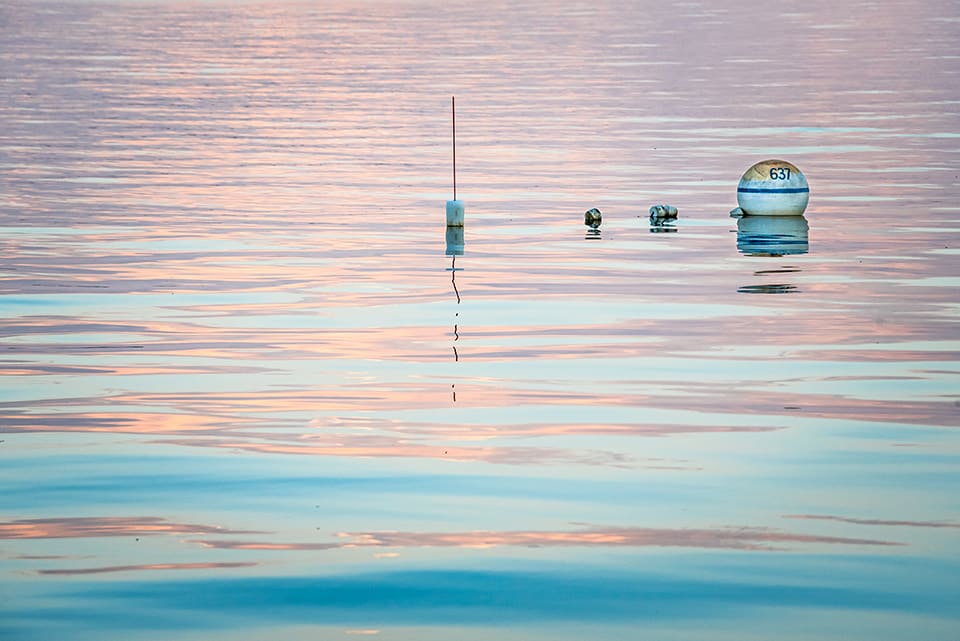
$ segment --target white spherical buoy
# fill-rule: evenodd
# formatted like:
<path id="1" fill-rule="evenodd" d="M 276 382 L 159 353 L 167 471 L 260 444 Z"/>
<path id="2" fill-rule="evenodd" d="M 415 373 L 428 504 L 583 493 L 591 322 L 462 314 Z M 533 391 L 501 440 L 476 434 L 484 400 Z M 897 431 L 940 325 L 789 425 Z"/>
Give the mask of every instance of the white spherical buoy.
<path id="1" fill-rule="evenodd" d="M 738 205 L 746 215 L 778 216 L 799 216 L 803 214 L 809 199 L 809 188 L 806 178 L 798 168 L 788 162 L 780 160 L 766 160 L 753 165 L 742 177 L 739 183 L 737 193 Z"/>

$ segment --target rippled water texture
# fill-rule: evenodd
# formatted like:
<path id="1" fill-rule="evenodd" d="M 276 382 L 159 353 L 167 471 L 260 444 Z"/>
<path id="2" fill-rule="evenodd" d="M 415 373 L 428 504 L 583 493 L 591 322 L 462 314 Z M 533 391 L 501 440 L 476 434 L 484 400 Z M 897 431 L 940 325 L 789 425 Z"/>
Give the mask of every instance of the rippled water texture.
<path id="1" fill-rule="evenodd" d="M 960 202 L 960 10 L 956 2 L 756 3 L 350 1 L 296 4 L 12 2 L 0 3 L 0 637 L 17 641 L 162 639 L 268 641 L 366 636 L 395 640 L 584 639 L 949 641 L 960 636 L 960 394 Z M 739 178 L 754 162 L 779 157 L 803 169 L 812 190 L 805 218 L 731 219 Z M 457 98 L 457 194 L 467 205 L 463 238 L 444 232 L 444 202 L 452 197 L 450 95 Z M 679 220 L 651 228 L 646 210 L 658 202 L 679 208 Z M 604 213 L 598 231 L 582 224 L 591 206 Z"/>

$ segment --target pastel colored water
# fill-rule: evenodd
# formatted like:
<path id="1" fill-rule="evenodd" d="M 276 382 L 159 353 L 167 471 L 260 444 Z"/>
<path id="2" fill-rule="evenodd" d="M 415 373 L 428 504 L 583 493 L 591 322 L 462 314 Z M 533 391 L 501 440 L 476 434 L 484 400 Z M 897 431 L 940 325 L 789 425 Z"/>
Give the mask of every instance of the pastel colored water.
<path id="1" fill-rule="evenodd" d="M 391 639 L 951 640 L 960 637 L 960 201 L 960 9 L 954 1 L 758 3 L 336 1 L 319 3 L 34 2 L 0 2 L 0 637 L 17 641 L 167 639 Z M 805 219 L 732 219 L 738 180 L 754 161 L 782 157 L 804 170 L 812 191 Z M 467 205 L 462 255 L 444 228 L 444 202 L 452 197 L 449 101 L 457 95 L 458 195 Z M 661 201 L 679 207 L 677 223 L 651 229 L 646 209 Z M 599 233 L 583 227 L 584 210 L 604 212 Z"/>

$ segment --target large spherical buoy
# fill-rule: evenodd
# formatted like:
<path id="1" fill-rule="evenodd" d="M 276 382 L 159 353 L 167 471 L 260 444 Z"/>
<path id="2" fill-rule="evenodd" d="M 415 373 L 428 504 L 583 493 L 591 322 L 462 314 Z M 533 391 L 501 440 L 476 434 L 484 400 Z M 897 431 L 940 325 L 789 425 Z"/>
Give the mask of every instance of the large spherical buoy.
<path id="1" fill-rule="evenodd" d="M 778 216 L 799 216 L 803 214 L 809 199 L 809 188 L 806 178 L 799 169 L 789 162 L 778 160 L 766 160 L 753 165 L 742 177 L 739 183 L 737 193 L 738 204 L 746 215 Z"/>

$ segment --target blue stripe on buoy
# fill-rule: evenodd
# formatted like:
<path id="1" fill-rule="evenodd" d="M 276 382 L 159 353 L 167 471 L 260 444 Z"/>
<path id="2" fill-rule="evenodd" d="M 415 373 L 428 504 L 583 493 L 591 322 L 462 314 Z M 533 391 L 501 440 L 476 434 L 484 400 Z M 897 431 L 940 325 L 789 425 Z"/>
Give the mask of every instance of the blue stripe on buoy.
<path id="1" fill-rule="evenodd" d="M 758 188 L 738 187 L 738 192 L 753 193 L 805 193 L 809 192 L 809 187 L 797 188 L 788 188 L 766 189 Z"/>

